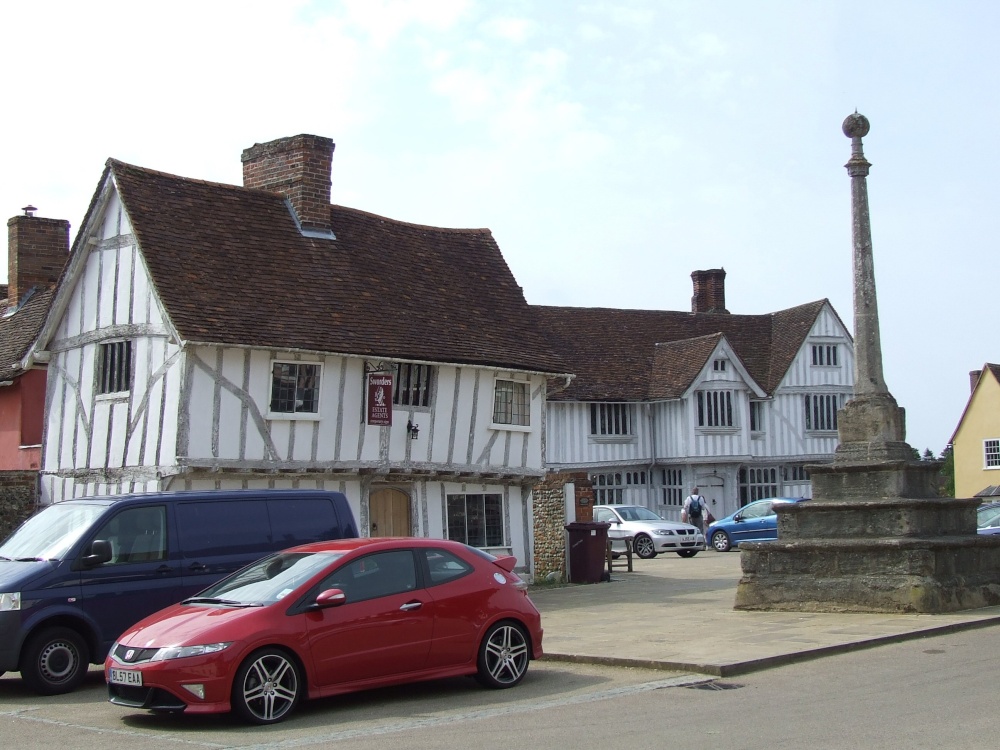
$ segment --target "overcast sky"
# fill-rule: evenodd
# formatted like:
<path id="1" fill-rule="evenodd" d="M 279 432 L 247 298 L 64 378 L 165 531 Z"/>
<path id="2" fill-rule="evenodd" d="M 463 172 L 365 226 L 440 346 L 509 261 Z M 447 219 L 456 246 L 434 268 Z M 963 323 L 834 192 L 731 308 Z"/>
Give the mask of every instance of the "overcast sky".
<path id="1" fill-rule="evenodd" d="M 529 303 L 689 310 L 694 270 L 725 267 L 728 310 L 734 313 L 767 313 L 826 297 L 853 330 L 849 178 L 844 167 L 851 150 L 840 124 L 856 108 L 872 122 L 865 146 L 886 382 L 907 415 L 907 439 L 919 451 L 946 447 L 969 396 L 969 371 L 1000 358 L 990 311 L 996 307 L 997 180 L 1000 172 L 999 4 L 991 1 L 701 0 L 640 1 L 438 0 L 119 2 L 36 2 L 0 5 L 0 79 L 4 102 L 0 126 L 0 206 L 9 218 L 29 203 L 78 229 L 108 157 L 193 178 L 241 184 L 241 151 L 252 144 L 303 132 L 334 139 L 333 202 L 424 225 L 491 228 Z"/>

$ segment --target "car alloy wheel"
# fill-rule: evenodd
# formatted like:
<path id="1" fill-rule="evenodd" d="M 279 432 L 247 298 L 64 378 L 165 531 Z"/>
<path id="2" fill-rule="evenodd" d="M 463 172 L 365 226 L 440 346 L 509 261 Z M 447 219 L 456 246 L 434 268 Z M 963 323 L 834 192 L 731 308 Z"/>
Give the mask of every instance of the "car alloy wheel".
<path id="1" fill-rule="evenodd" d="M 509 688 L 519 683 L 526 673 L 530 657 L 528 640 L 522 628 L 513 622 L 505 621 L 493 625 L 488 631 L 482 642 L 479 650 L 477 680 L 485 686 L 498 689 Z"/>
<path id="2" fill-rule="evenodd" d="M 23 681 L 33 690 L 40 695 L 55 695 L 71 692 L 81 685 L 86 676 L 89 664 L 89 652 L 85 641 L 76 631 L 64 627 L 52 627 L 44 630 L 31 637 L 25 646 L 20 669 Z"/>
<path id="3" fill-rule="evenodd" d="M 287 717 L 300 699 L 302 682 L 297 665 L 285 652 L 278 649 L 264 649 L 251 655 L 241 666 L 237 673 L 233 688 L 232 704 L 241 716 L 249 722 L 257 724 L 270 724 L 278 722 Z"/>
<path id="4" fill-rule="evenodd" d="M 643 534 L 639 534 L 634 538 L 633 545 L 634 550 L 638 557 L 642 559 L 651 559 L 657 557 L 657 552 L 654 544 L 651 538 L 647 535 Z"/>
<path id="5" fill-rule="evenodd" d="M 731 543 L 727 534 L 722 531 L 717 531 L 712 536 L 711 541 L 713 548 L 720 552 L 728 552 L 731 548 Z"/>

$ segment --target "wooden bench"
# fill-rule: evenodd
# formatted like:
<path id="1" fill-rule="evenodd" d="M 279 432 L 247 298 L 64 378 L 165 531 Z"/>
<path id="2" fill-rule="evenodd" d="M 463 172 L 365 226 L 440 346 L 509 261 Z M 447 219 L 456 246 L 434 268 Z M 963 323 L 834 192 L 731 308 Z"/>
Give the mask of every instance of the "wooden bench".
<path id="1" fill-rule="evenodd" d="M 610 575 L 614 568 L 626 568 L 628 572 L 633 572 L 633 537 L 629 536 L 622 538 L 609 539 L 607 543 L 606 557 L 608 574 Z M 615 559 L 612 549 L 612 542 L 624 542 L 625 548 L 624 552 L 619 553 L 619 557 Z"/>

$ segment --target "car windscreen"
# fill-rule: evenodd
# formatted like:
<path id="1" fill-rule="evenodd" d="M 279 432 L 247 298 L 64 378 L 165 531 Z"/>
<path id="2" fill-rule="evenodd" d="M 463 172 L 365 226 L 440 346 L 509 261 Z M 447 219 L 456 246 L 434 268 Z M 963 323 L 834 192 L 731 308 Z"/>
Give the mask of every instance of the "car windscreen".
<path id="1" fill-rule="evenodd" d="M 637 506 L 623 506 L 616 509 L 623 519 L 627 521 L 659 521 L 663 520 L 659 515 L 643 507 Z"/>
<path id="2" fill-rule="evenodd" d="M 184 603 L 227 604 L 267 604 L 279 601 L 341 557 L 345 553 L 333 551 L 310 553 L 304 552 L 290 553 L 280 553 L 266 557 L 246 567 L 190 598 Z"/>
<path id="3" fill-rule="evenodd" d="M 78 540 L 107 509 L 106 505 L 60 502 L 49 506 L 31 517 L 0 545 L 0 557 L 12 560 L 61 560 Z"/>
<path id="4" fill-rule="evenodd" d="M 991 528 L 1000 525 L 1000 505 L 994 505 L 996 506 L 982 507 L 977 510 L 977 528 Z"/>

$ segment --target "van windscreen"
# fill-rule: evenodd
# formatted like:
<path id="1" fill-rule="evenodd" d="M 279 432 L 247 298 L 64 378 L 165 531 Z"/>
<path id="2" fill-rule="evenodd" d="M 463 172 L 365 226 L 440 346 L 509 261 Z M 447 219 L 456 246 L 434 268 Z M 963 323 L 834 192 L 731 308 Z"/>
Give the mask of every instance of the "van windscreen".
<path id="1" fill-rule="evenodd" d="M 102 505 L 61 502 L 49 506 L 29 518 L 0 546 L 0 557 L 12 560 L 40 559 L 47 560 L 57 560 L 62 558 L 91 526 L 95 520 L 107 512 L 107 506 Z"/>

